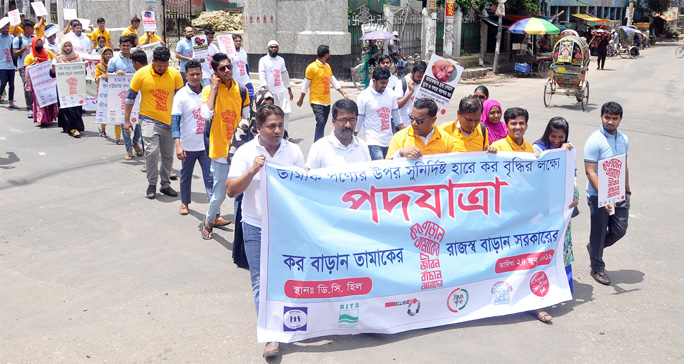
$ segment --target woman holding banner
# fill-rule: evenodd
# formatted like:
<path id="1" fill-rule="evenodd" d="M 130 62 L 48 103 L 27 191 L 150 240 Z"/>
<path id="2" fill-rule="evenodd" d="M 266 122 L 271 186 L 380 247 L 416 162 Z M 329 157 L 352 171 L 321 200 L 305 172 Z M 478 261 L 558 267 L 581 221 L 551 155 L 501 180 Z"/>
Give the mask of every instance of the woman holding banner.
<path id="1" fill-rule="evenodd" d="M 97 64 L 95 70 L 95 81 L 99 91 L 99 83 L 101 77 L 107 82 L 107 70 L 109 61 L 113 56 L 113 50 L 110 48 L 105 46 L 101 52 L 101 56 L 100 63 Z M 121 136 L 121 125 L 115 125 L 115 132 L 116 142 L 119 143 L 119 142 L 123 143 Z M 107 124 L 101 124 L 100 133 L 100 137 L 107 137 L 106 128 Z"/>
<path id="2" fill-rule="evenodd" d="M 27 68 L 25 75 L 26 74 L 27 81 L 25 86 L 26 90 L 30 92 L 33 102 L 34 123 L 39 123 L 41 127 L 48 127 L 53 121 L 57 119 L 58 109 L 58 105 L 55 103 L 41 108 L 35 93 L 30 78 L 30 73 Z M 52 60 L 54 56 L 52 52 L 44 48 L 42 39 L 37 37 L 33 37 L 31 42 L 32 48 L 31 52 L 24 58 L 24 66 L 27 67 Z"/>
<path id="3" fill-rule="evenodd" d="M 483 111 L 481 117 L 481 124 L 485 125 L 487 132 L 490 145 L 501 139 L 505 139 L 508 134 L 508 129 L 505 122 L 501 120 L 503 113 L 503 109 L 498 101 L 492 99 L 488 99 L 483 102 Z"/>
<path id="4" fill-rule="evenodd" d="M 65 132 L 76 138 L 80 138 L 80 132 L 84 131 L 84 125 L 82 117 L 82 106 L 74 106 L 76 107 L 60 108 L 58 114 L 58 124 L 63 130 Z M 74 50 L 72 40 L 67 38 L 62 42 L 61 49 L 61 53 L 56 56 L 53 60 L 53 66 L 50 74 L 52 78 L 56 77 L 55 65 L 58 64 L 76 62 L 82 62 L 81 58 Z"/>

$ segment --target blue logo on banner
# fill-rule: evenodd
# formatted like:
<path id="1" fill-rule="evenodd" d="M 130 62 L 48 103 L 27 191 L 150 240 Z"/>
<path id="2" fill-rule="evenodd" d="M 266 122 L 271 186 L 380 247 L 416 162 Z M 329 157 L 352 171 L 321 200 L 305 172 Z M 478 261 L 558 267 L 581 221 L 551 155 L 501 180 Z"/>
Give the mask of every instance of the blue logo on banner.
<path id="1" fill-rule="evenodd" d="M 306 331 L 308 318 L 307 313 L 307 307 L 289 307 L 285 306 L 283 316 L 283 331 Z"/>

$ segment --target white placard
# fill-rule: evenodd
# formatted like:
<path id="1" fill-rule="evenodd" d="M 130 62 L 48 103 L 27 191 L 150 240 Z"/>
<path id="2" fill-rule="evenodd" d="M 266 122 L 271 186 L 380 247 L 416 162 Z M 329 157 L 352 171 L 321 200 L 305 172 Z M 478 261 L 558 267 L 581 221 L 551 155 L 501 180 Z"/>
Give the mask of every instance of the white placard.
<path id="1" fill-rule="evenodd" d="M 158 42 L 154 42 L 147 44 L 143 44 L 136 48 L 132 48 L 130 53 L 132 53 L 136 50 L 141 50 L 145 52 L 147 56 L 148 64 L 152 62 L 154 49 L 158 48 L 158 47 L 162 46 L 161 42 L 157 41 Z"/>
<path id="2" fill-rule="evenodd" d="M 626 157 L 625 154 L 601 160 L 598 163 L 598 206 L 601 207 L 618 202 L 622 201 L 626 199 L 625 186 Z"/>
<path id="3" fill-rule="evenodd" d="M 5 25 L 9 24 L 10 20 L 9 17 L 2 17 L 4 18 L 0 19 L 0 28 L 4 27 Z"/>
<path id="4" fill-rule="evenodd" d="M 100 78 L 98 88 L 97 100 L 95 120 L 95 124 L 108 124 L 106 115 L 107 111 L 107 99 L 108 83 L 102 78 Z"/>
<path id="5" fill-rule="evenodd" d="M 31 84 L 39 106 L 41 108 L 57 103 L 57 80 L 49 75 L 51 68 L 51 62 L 44 62 L 27 67 Z"/>
<path id="6" fill-rule="evenodd" d="M 11 26 L 15 26 L 20 24 L 21 23 L 21 19 L 20 15 L 19 10 L 16 9 L 11 11 L 8 14 L 9 18 L 9 22 Z"/>
<path id="7" fill-rule="evenodd" d="M 124 123 L 125 102 L 133 75 L 133 74 L 122 75 L 110 74 L 108 76 L 109 81 L 106 100 L 107 104 L 106 119 L 105 124 L 114 124 L 116 125 Z M 137 123 L 140 105 L 140 92 L 136 99 L 131 113 L 130 120 L 133 123 Z"/>
<path id="8" fill-rule="evenodd" d="M 231 34 L 225 34 L 223 35 L 218 35 L 216 38 L 219 46 L 219 50 L 224 53 L 230 58 L 236 57 L 237 53 L 235 48 L 233 39 Z"/>
<path id="9" fill-rule="evenodd" d="M 76 9 L 68 9 L 64 8 L 63 11 L 64 19 L 67 20 L 73 20 L 78 18 Z"/>
<path id="10" fill-rule="evenodd" d="M 47 16 L 48 14 L 43 2 L 39 1 L 37 1 L 31 3 L 31 7 L 32 7 L 37 17 L 42 16 Z"/>
<path id="11" fill-rule="evenodd" d="M 200 59 L 205 59 L 208 54 L 208 42 L 206 36 L 202 35 L 203 36 L 197 36 L 192 38 L 193 52 L 193 59 L 199 60 Z"/>
<path id="12" fill-rule="evenodd" d="M 83 31 L 85 32 L 86 30 L 87 28 L 88 30 L 91 23 L 92 22 L 88 19 L 86 19 L 78 18 L 77 20 L 81 23 Z"/>
<path id="13" fill-rule="evenodd" d="M 83 62 L 74 62 L 72 63 L 60 63 L 56 64 L 55 72 L 56 74 L 58 94 L 60 103 L 60 108 L 66 108 L 78 106 L 83 106 L 85 102 L 86 86 L 86 64 Z"/>
<path id="14" fill-rule="evenodd" d="M 142 18 L 143 28 L 145 32 L 156 32 L 157 30 L 157 26 L 155 16 L 155 12 L 151 11 L 144 11 L 142 14 Z"/>
<path id="15" fill-rule="evenodd" d="M 458 84 L 464 68 L 459 65 L 453 60 L 445 59 L 436 55 L 433 55 L 426 71 L 415 98 L 428 98 L 434 100 L 440 109 L 438 114 L 444 114 L 446 108 L 449 104 L 455 88 Z"/>

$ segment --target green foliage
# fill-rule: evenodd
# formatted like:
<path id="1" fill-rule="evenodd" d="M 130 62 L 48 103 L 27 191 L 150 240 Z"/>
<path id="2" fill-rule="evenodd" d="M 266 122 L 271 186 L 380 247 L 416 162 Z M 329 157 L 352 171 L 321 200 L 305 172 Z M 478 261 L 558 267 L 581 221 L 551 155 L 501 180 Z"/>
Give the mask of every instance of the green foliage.
<path id="1" fill-rule="evenodd" d="M 672 6 L 673 0 L 641 0 L 641 4 L 644 8 L 653 12 L 659 13 L 663 13 L 667 11 Z"/>
<path id="2" fill-rule="evenodd" d="M 539 0 L 508 0 L 505 4 L 507 10 L 529 11 L 533 12 L 538 13 L 540 9 L 540 4 Z"/>

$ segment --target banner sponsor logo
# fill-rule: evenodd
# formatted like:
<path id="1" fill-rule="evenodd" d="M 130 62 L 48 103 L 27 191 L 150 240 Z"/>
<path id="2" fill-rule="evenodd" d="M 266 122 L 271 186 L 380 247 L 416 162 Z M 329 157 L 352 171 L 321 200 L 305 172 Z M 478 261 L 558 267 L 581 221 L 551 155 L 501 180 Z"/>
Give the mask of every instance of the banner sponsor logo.
<path id="1" fill-rule="evenodd" d="M 344 303 L 340 305 L 338 320 L 338 328 L 356 328 L 358 324 L 359 320 L 359 305 L 358 301 L 353 303 Z"/>
<path id="2" fill-rule="evenodd" d="M 462 288 L 457 288 L 450 293 L 447 299 L 447 308 L 452 312 L 457 313 L 463 310 L 467 306 L 469 299 L 469 295 L 468 291 Z"/>
<path id="3" fill-rule="evenodd" d="M 283 331 L 307 331 L 307 326 L 308 316 L 307 312 L 308 308 L 306 307 L 289 307 L 285 306 L 283 314 Z"/>

